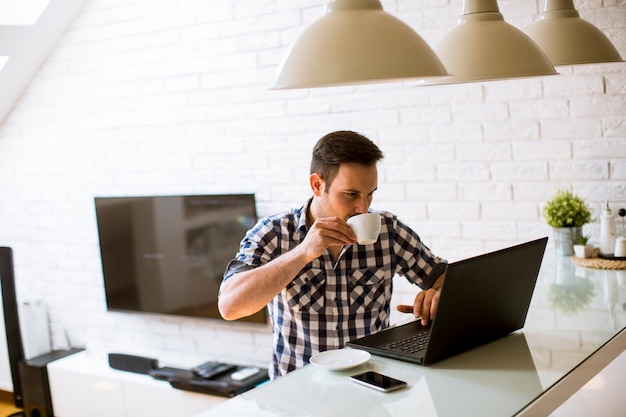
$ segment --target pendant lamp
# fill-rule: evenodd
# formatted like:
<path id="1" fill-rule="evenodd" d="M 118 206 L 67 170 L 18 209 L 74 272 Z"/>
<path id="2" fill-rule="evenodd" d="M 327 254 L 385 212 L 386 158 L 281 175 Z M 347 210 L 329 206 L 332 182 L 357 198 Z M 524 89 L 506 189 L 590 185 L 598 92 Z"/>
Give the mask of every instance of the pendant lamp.
<path id="1" fill-rule="evenodd" d="M 436 47 L 435 51 L 452 77 L 441 81 L 428 82 L 424 84 L 445 84 L 550 75 L 557 74 L 551 62 L 539 47 L 524 33 L 506 22 L 499 10 L 496 0 L 465 0 L 463 4 L 463 13 L 457 26 L 447 33 Z"/>
<path id="2" fill-rule="evenodd" d="M 613 62 L 622 62 L 622 58 L 615 47 L 602 31 L 587 21 L 580 18 L 572 0 L 545 0 L 541 18 L 525 32 L 541 47 L 554 65 L 568 65 Z"/>
<path id="3" fill-rule="evenodd" d="M 419 35 L 405 23 L 384 11 L 379 0 L 332 0 L 326 5 L 325 14 L 304 31 L 293 45 L 280 67 L 272 88 L 281 89 L 308 88 L 410 80 L 421 80 L 433 77 L 443 77 L 448 75 L 446 70 L 433 51 Z"/>

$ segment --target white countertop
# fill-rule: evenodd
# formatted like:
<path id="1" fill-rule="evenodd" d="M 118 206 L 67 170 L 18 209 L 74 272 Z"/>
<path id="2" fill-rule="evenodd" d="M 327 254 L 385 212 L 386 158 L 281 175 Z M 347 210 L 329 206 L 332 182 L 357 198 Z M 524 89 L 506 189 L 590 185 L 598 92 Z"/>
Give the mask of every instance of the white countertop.
<path id="1" fill-rule="evenodd" d="M 591 378 L 626 348 L 626 310 L 626 271 L 600 270 L 575 267 L 569 257 L 556 257 L 548 252 L 542 267 L 525 328 L 498 341 L 427 367 L 374 356 L 365 364 L 349 370 L 334 372 L 310 365 L 234 398 L 201 413 L 196 417 L 337 416 L 398 417 L 419 415 L 424 417 L 467 416 L 547 415 Z M 390 393 L 378 392 L 351 382 L 347 377 L 365 370 L 374 370 L 408 382 L 408 388 Z"/>

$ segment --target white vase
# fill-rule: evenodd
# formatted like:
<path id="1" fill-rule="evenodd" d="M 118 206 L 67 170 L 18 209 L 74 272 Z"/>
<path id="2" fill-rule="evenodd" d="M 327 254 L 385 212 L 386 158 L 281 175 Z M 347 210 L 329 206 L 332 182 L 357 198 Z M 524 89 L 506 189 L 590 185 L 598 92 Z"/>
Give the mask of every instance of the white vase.
<path id="1" fill-rule="evenodd" d="M 562 228 L 553 228 L 554 233 L 553 234 L 555 242 L 555 246 L 557 255 L 568 256 L 573 255 L 573 250 L 574 244 L 582 235 L 582 227 L 566 227 Z"/>

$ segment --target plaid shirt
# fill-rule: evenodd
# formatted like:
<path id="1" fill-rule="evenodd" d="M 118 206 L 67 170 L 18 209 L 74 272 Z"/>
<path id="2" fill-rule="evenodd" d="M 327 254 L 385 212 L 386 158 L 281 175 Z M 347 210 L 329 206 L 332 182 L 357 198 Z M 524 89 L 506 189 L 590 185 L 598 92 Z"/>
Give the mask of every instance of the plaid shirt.
<path id="1" fill-rule="evenodd" d="M 379 212 L 383 221 L 378 242 L 368 245 L 348 245 L 343 248 L 337 262 L 333 261 L 328 252 L 305 266 L 293 280 L 268 305 L 272 326 L 274 346 L 273 363 L 273 377 L 281 376 L 308 363 L 311 356 L 319 352 L 343 347 L 350 340 L 370 334 L 389 326 L 392 279 L 397 273 L 424 289 L 430 288 L 438 276 L 446 270 L 447 262 L 433 255 L 421 241 L 417 234 L 398 220 L 396 216 L 387 212 Z M 311 199 L 304 207 L 261 219 L 246 235 L 242 241 L 240 250 L 228 266 L 224 275 L 225 280 L 235 273 L 265 264 L 296 247 L 305 237 L 308 229 L 306 215 Z"/>

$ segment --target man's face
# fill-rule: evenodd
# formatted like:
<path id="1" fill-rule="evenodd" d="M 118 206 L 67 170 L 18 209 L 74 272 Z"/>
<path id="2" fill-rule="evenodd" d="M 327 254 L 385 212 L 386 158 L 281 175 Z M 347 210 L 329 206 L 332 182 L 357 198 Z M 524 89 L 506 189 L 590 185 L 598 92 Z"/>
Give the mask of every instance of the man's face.
<path id="1" fill-rule="evenodd" d="M 377 168 L 375 164 L 370 166 L 354 163 L 344 163 L 339 166 L 337 174 L 329 188 L 323 180 L 319 191 L 314 193 L 320 200 L 318 217 L 323 217 L 336 216 L 346 220 L 350 217 L 359 214 L 367 212 L 372 201 L 374 191 L 377 189 Z"/>

